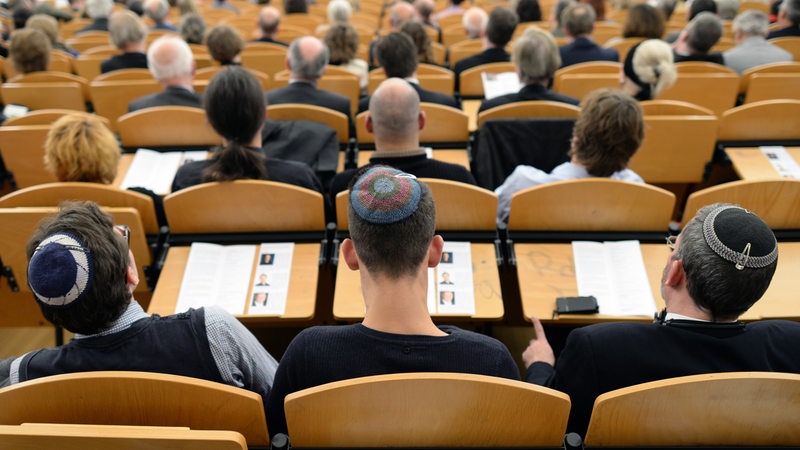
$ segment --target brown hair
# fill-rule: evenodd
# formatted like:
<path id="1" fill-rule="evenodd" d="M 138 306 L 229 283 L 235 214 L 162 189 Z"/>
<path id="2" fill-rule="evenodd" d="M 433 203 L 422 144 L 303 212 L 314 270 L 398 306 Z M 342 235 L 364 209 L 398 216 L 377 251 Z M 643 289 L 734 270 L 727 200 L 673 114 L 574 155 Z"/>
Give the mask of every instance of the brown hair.
<path id="1" fill-rule="evenodd" d="M 224 65 L 232 63 L 244 48 L 245 44 L 244 40 L 234 28 L 228 25 L 217 25 L 210 30 L 206 37 L 206 44 L 212 58 Z"/>
<path id="2" fill-rule="evenodd" d="M 16 70 L 21 73 L 28 73 L 47 70 L 49 63 L 52 46 L 50 40 L 45 33 L 37 29 L 29 28 L 24 28 L 13 33 L 10 44 L 10 57 L 13 65 Z"/>
<path id="3" fill-rule="evenodd" d="M 415 45 L 417 53 L 417 58 L 419 63 L 435 64 L 433 50 L 430 38 L 427 34 L 422 24 L 418 22 L 407 22 L 400 27 L 400 32 L 404 33 L 410 36 Z"/>
<path id="4" fill-rule="evenodd" d="M 630 9 L 623 27 L 623 37 L 627 38 L 632 37 L 642 37 L 648 39 L 661 39 L 665 32 L 666 24 L 663 11 L 645 3 L 633 5 Z"/>
<path id="5" fill-rule="evenodd" d="M 329 29 L 325 36 L 324 41 L 329 49 L 329 64 L 336 65 L 346 64 L 355 57 L 358 49 L 359 41 L 359 37 L 354 27 L 349 24 L 334 24 Z"/>
<path id="6" fill-rule="evenodd" d="M 108 184 L 112 183 L 117 173 L 117 168 L 120 157 L 120 150 L 114 135 L 99 118 L 89 114 L 71 114 L 60 118 L 53 125 L 48 134 L 45 144 L 44 162 L 46 169 L 60 181 L 76 181 Z"/>

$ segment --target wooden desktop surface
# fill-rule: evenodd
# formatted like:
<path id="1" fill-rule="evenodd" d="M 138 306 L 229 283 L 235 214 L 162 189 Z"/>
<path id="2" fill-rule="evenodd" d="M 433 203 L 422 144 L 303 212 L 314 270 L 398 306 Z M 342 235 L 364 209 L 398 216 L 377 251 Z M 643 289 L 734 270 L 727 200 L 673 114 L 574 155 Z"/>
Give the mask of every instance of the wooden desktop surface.
<path id="1" fill-rule="evenodd" d="M 740 148 L 726 148 L 725 151 L 730 159 L 737 174 L 743 180 L 753 180 L 774 179 L 779 178 L 779 174 L 773 167 L 769 160 L 758 147 L 742 147 Z M 796 162 L 800 163 L 800 147 L 786 147 L 787 151 Z"/>
<path id="2" fill-rule="evenodd" d="M 626 317 L 597 315 L 562 315 L 552 318 L 556 296 L 573 296 L 578 294 L 574 270 L 574 262 L 570 244 L 521 244 L 517 243 L 515 249 L 523 312 L 527 320 L 532 316 L 539 317 L 544 322 L 582 324 L 626 320 L 649 322 L 654 318 L 647 316 L 636 316 Z M 800 289 L 800 242 L 780 242 L 779 247 L 779 261 L 777 271 L 764 297 L 742 316 L 742 320 L 756 320 L 764 318 L 800 318 L 800 307 L 795 298 Z M 669 250 L 664 244 L 641 244 L 641 250 L 657 310 L 661 310 L 665 306 L 660 291 L 662 273 L 667 261 Z"/>
<path id="3" fill-rule="evenodd" d="M 243 323 L 252 324 L 267 322 L 309 321 L 314 317 L 316 301 L 316 292 L 318 275 L 320 244 L 311 243 L 307 244 L 295 244 L 285 315 L 279 316 L 255 315 L 243 315 L 237 316 Z M 189 255 L 190 247 L 171 247 L 168 252 L 165 263 L 148 309 L 149 314 L 155 313 L 161 315 L 169 315 L 174 313 L 186 265 Z"/>
<path id="4" fill-rule="evenodd" d="M 480 244 L 472 243 L 471 247 L 475 301 L 475 316 L 433 314 L 434 320 L 438 318 L 477 320 L 502 320 L 504 313 L 499 276 L 493 244 Z M 365 308 L 361 290 L 359 272 L 350 270 L 340 256 L 336 277 L 336 287 L 334 295 L 333 309 L 334 317 L 340 320 L 359 320 L 363 319 Z"/>

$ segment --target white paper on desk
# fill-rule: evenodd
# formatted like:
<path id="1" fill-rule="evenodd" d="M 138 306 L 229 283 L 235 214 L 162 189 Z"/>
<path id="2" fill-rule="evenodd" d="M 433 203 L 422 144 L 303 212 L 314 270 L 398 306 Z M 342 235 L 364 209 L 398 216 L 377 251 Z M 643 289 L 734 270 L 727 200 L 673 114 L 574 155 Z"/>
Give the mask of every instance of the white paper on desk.
<path id="1" fill-rule="evenodd" d="M 207 159 L 207 151 L 167 152 L 160 152 L 140 148 L 136 152 L 132 162 L 121 185 L 122 190 L 132 187 L 144 187 L 161 196 L 170 193 L 172 182 L 179 167 L 187 162 Z"/>
<path id="2" fill-rule="evenodd" d="M 639 315 L 652 316 L 656 309 L 638 241 L 595 242 L 581 241 L 573 241 L 572 246 L 579 295 L 584 296 L 592 295 L 597 298 L 600 314 L 615 315 Z"/>
<path id="3" fill-rule="evenodd" d="M 431 276 L 429 271 L 428 305 L 430 314 L 451 315 L 475 315 L 475 304 L 471 248 L 469 242 L 445 242 L 441 260 L 435 271 L 435 276 Z"/>
<path id="4" fill-rule="evenodd" d="M 254 281 L 253 292 L 248 311 L 250 315 L 285 315 L 294 248 L 294 243 L 262 243 L 259 250 L 259 256 Z"/>
<path id="5" fill-rule="evenodd" d="M 489 99 L 503 95 L 518 92 L 523 86 L 520 82 L 517 74 L 514 72 L 492 73 L 482 72 L 481 74 L 484 91 L 484 98 Z"/>
<path id="6" fill-rule="evenodd" d="M 790 155 L 783 146 L 763 146 L 759 148 L 768 159 L 781 178 L 796 179 L 800 179 L 800 166 Z"/>
<path id="7" fill-rule="evenodd" d="M 226 246 L 204 243 L 192 243 L 176 305 L 176 313 L 203 306 L 218 305 L 232 314 L 243 314 L 253 269 L 253 262 L 256 250 L 256 245 L 244 245 Z"/>

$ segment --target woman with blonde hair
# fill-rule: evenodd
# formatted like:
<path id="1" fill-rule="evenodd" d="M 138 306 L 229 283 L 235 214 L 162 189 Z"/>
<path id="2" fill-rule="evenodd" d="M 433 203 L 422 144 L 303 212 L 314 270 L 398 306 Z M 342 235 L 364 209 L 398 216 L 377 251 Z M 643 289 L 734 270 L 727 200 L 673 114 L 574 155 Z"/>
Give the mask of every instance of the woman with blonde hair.
<path id="1" fill-rule="evenodd" d="M 45 144 L 44 164 L 46 169 L 60 181 L 64 182 L 71 181 L 111 184 L 117 175 L 117 168 L 120 157 L 120 148 L 114 135 L 100 118 L 89 114 L 71 114 L 62 117 L 55 122 L 48 134 Z"/>
<path id="2" fill-rule="evenodd" d="M 634 46 L 627 55 L 622 68 L 623 72 L 620 80 L 622 90 L 641 101 L 653 99 L 664 89 L 672 86 L 677 79 L 677 73 L 674 63 L 674 57 L 671 47 L 663 41 L 655 39 L 650 39 Z"/>

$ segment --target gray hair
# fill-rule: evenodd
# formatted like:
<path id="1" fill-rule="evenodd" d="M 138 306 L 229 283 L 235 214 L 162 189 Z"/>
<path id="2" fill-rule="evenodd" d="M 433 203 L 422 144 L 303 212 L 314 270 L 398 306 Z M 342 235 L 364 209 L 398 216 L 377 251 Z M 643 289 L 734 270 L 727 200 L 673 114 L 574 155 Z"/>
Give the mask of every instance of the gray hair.
<path id="1" fill-rule="evenodd" d="M 193 67 L 193 55 L 191 50 L 186 42 L 179 38 L 171 36 L 164 36 L 154 41 L 149 48 L 147 54 L 148 67 L 154 78 L 160 82 L 165 83 L 173 79 L 189 76 L 191 76 Z"/>
<path id="2" fill-rule="evenodd" d="M 165 0 L 147 0 L 145 4 L 145 12 L 147 16 L 157 23 L 161 23 L 167 16 L 169 12 L 169 3 Z"/>
<path id="3" fill-rule="evenodd" d="M 332 0 L 327 7 L 327 14 L 328 18 L 331 23 L 347 23 L 352 15 L 352 7 L 348 0 Z"/>
<path id="4" fill-rule="evenodd" d="M 720 18 L 727 21 L 733 20 L 736 16 L 740 6 L 739 0 L 714 0 L 717 4 L 717 13 Z"/>
<path id="5" fill-rule="evenodd" d="M 769 18 L 765 13 L 757 10 L 747 10 L 736 16 L 732 24 L 732 28 L 734 32 L 740 32 L 747 36 L 760 36 L 764 37 L 768 34 Z"/>
<path id="6" fill-rule="evenodd" d="M 708 52 L 719 40 L 723 32 L 723 28 L 722 23 L 719 17 L 713 13 L 707 11 L 703 11 L 696 15 L 690 22 L 687 27 L 687 42 L 690 47 L 696 51 L 702 53 Z"/>
<path id="7" fill-rule="evenodd" d="M 314 37 L 309 36 L 305 36 L 294 40 L 290 45 L 288 52 L 288 56 L 292 74 L 299 77 L 307 79 L 319 79 L 323 74 L 329 61 L 329 51 L 325 43 Z M 303 42 L 310 42 L 311 40 L 316 41 L 322 49 L 310 60 L 306 60 L 301 47 Z"/>
<path id="8" fill-rule="evenodd" d="M 515 41 L 512 51 L 512 61 L 518 70 L 520 80 L 523 84 L 544 83 L 553 77 L 555 72 L 561 66 L 561 58 L 554 39 L 549 33 L 534 27 L 530 27 Z"/>
<path id="9" fill-rule="evenodd" d="M 473 39 L 480 38 L 482 34 L 485 30 L 488 24 L 489 18 L 487 13 L 481 8 L 475 7 L 471 7 L 462 15 L 462 24 L 469 38 Z"/>
<path id="10" fill-rule="evenodd" d="M 596 14 L 593 7 L 587 3 L 578 3 L 568 6 L 561 14 L 561 21 L 562 25 L 571 36 L 578 37 L 591 34 L 593 30 L 596 18 Z"/>
<path id="11" fill-rule="evenodd" d="M 792 23 L 796 25 L 800 25 L 800 0 L 784 0 L 781 6 L 781 8 L 786 14 L 788 18 Z"/>
<path id="12" fill-rule="evenodd" d="M 113 45 L 120 49 L 124 49 L 129 44 L 141 42 L 145 39 L 147 33 L 147 29 L 138 16 L 130 10 L 122 10 L 112 14 L 109 21 L 110 38 Z"/>
<path id="13" fill-rule="evenodd" d="M 180 35 L 187 43 L 196 44 L 202 44 L 204 36 L 206 32 L 206 23 L 202 16 L 198 13 L 188 13 L 182 16 L 179 28 Z"/>
<path id="14" fill-rule="evenodd" d="M 86 11 L 89 16 L 94 19 L 98 18 L 102 18 L 109 17 L 112 11 L 113 7 L 113 2 L 110 0 L 87 0 L 86 5 Z"/>

